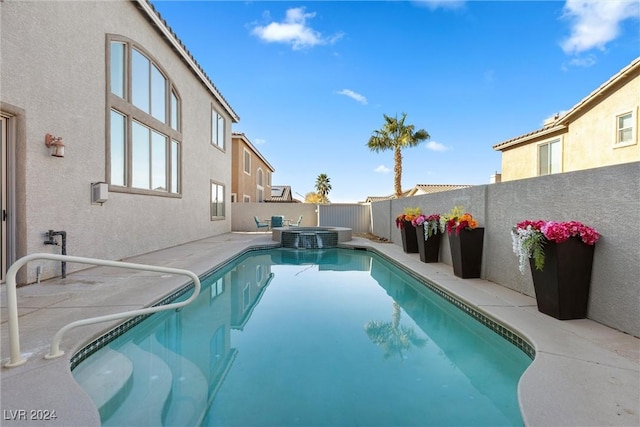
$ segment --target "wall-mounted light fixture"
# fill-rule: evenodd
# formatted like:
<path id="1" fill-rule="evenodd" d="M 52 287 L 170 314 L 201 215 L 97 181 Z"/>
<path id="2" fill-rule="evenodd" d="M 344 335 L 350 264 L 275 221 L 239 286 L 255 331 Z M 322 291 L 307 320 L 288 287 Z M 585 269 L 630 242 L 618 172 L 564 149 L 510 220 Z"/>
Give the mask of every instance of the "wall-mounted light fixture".
<path id="1" fill-rule="evenodd" d="M 51 155 L 57 157 L 64 157 L 64 150 L 65 146 L 62 140 L 62 137 L 56 137 L 50 134 L 45 134 L 45 145 L 49 148 L 51 148 Z"/>

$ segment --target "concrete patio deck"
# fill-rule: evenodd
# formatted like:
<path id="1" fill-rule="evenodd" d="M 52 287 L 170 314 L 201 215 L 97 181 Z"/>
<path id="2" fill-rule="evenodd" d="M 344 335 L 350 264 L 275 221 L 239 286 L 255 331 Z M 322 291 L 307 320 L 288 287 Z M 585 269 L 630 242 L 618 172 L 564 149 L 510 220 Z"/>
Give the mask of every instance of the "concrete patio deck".
<path id="1" fill-rule="evenodd" d="M 519 381 L 519 399 L 525 425 L 534 426 L 640 426 L 640 340 L 587 319 L 560 321 L 537 312 L 535 299 L 482 279 L 460 279 L 454 276 L 451 267 L 443 263 L 427 264 L 420 262 L 417 254 L 407 254 L 397 245 L 356 238 L 344 245 L 370 248 L 401 263 L 495 320 L 508 326 L 533 343 L 536 350 L 535 360 Z M 60 347 L 67 352 L 59 359 L 45 360 L 52 337 L 57 330 L 71 321 L 151 305 L 185 283 L 184 277 L 102 267 L 96 267 L 67 275 L 67 279 L 56 279 L 18 288 L 18 300 L 22 355 L 28 359 L 26 364 L 12 368 L 3 367 L 9 359 L 6 284 L 1 287 L 1 356 L 2 360 L 0 406 L 3 426 L 49 425 L 72 426 L 93 426 L 101 424 L 97 410 L 85 392 L 75 382 L 70 371 L 69 360 L 74 353 L 118 323 L 113 322 L 77 328 L 66 334 Z M 270 233 L 230 233 L 130 258 L 128 262 L 186 269 L 201 275 L 250 247 L 274 245 Z M 55 411 L 57 419 L 40 422 L 29 417 L 32 410 Z"/>

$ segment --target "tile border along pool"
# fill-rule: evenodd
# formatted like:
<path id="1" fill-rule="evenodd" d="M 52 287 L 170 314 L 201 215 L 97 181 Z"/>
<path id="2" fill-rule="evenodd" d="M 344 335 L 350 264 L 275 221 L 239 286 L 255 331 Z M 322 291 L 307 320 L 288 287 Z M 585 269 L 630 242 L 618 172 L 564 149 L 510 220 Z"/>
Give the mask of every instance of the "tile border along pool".
<path id="1" fill-rule="evenodd" d="M 535 348 L 535 359 L 521 379 L 518 394 L 525 424 L 555 426 L 640 425 L 640 340 L 587 319 L 559 321 L 538 312 L 535 299 L 482 279 L 460 279 L 454 276 L 450 266 L 441 263 L 427 264 L 421 262 L 417 254 L 405 254 L 399 245 L 373 242 L 357 237 L 341 246 L 367 248 L 389 259 L 423 282 L 428 281 L 498 325 L 521 336 Z M 22 351 L 28 362 L 20 367 L 0 369 L 2 426 L 34 425 L 30 411 L 56 411 L 57 419 L 44 424 L 53 425 L 79 426 L 100 425 L 98 412 L 86 394 L 74 381 L 69 369 L 71 356 L 119 324 L 115 322 L 77 328 L 70 331 L 60 344 L 66 355 L 56 360 L 44 360 L 54 333 L 66 323 L 82 318 L 152 305 L 185 285 L 184 278 L 175 276 L 161 276 L 102 267 L 97 267 L 70 274 L 66 279 L 51 280 L 17 289 Z M 127 259 L 130 262 L 188 269 L 201 276 L 251 248 L 274 246 L 270 233 L 230 233 Z M 2 316 L 1 353 L 3 366 L 9 356 L 6 310 L 6 290 L 1 291 Z"/>

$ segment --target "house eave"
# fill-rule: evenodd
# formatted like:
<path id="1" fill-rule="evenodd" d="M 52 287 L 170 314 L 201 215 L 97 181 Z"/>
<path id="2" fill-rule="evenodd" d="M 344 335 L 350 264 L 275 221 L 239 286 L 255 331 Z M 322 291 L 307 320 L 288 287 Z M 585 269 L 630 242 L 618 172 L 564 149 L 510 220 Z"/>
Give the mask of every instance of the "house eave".
<path id="1" fill-rule="evenodd" d="M 499 151 L 519 145 L 528 143 L 534 140 L 542 138 L 553 134 L 566 132 L 569 126 L 563 125 L 556 125 L 546 129 L 542 129 L 533 132 L 529 134 L 500 143 L 493 146 L 493 150 Z"/>
<path id="2" fill-rule="evenodd" d="M 168 26 L 148 0 L 133 0 L 147 16 L 164 37 L 171 45 L 174 50 L 180 55 L 182 59 L 191 69 L 209 91 L 231 117 L 234 123 L 239 122 L 240 118 L 222 95 L 213 84 L 213 83 L 176 35 Z"/>

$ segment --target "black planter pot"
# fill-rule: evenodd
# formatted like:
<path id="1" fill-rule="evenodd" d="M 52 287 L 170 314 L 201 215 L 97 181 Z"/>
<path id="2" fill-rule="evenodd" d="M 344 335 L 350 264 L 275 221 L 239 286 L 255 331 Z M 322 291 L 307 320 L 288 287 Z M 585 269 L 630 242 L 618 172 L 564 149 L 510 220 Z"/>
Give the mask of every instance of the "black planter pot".
<path id="1" fill-rule="evenodd" d="M 481 274 L 481 269 L 483 245 L 484 228 L 481 227 L 471 230 L 462 229 L 459 234 L 452 232 L 449 236 L 450 247 L 454 273 L 457 277 L 464 278 L 479 278 Z"/>
<path id="2" fill-rule="evenodd" d="M 544 270 L 535 270 L 534 259 L 529 259 L 530 263 L 538 308 L 540 312 L 561 320 L 586 318 L 592 267 L 595 245 L 587 245 L 578 237 L 572 237 L 563 243 L 547 242 L 544 247 L 545 255 Z"/>
<path id="3" fill-rule="evenodd" d="M 422 262 L 428 263 L 439 262 L 440 243 L 442 234 L 438 232 L 427 239 L 425 239 L 424 225 L 415 226 L 418 251 Z"/>
<path id="4" fill-rule="evenodd" d="M 415 229 L 411 221 L 403 221 L 403 226 L 400 231 L 402 239 L 403 249 L 405 253 L 418 253 L 418 246 Z"/>

